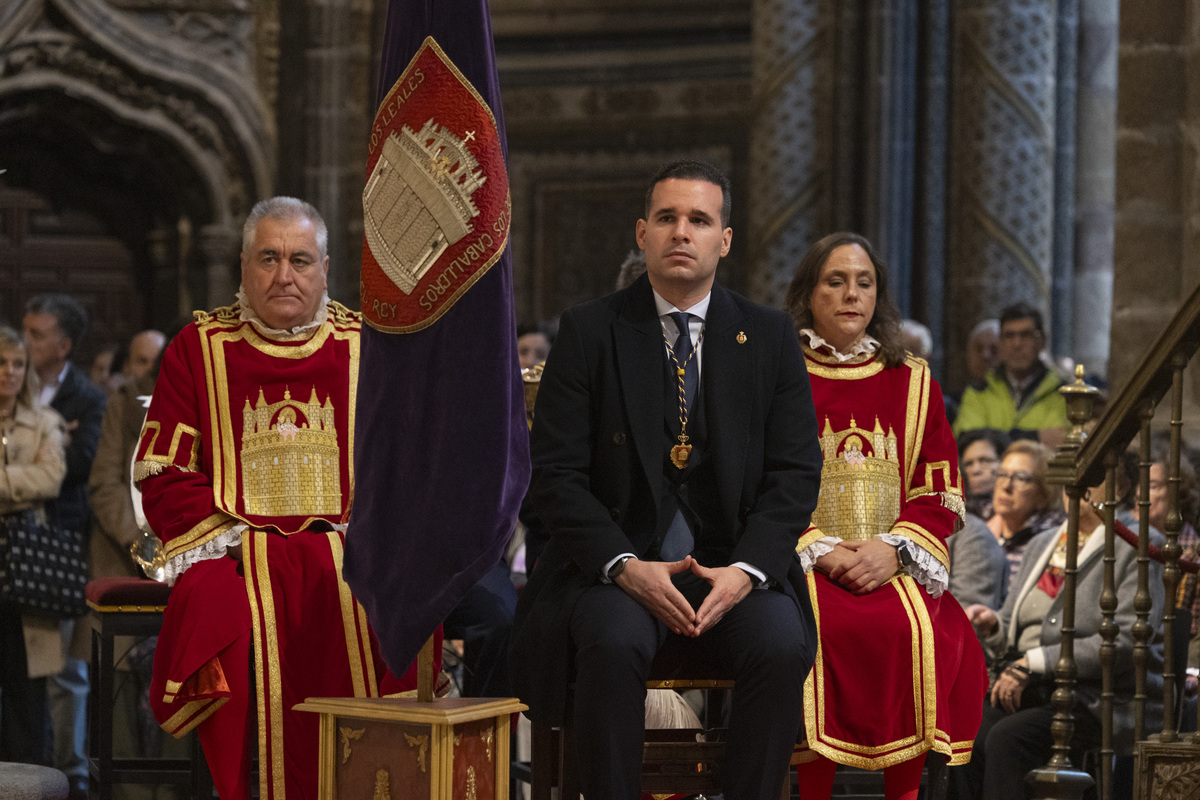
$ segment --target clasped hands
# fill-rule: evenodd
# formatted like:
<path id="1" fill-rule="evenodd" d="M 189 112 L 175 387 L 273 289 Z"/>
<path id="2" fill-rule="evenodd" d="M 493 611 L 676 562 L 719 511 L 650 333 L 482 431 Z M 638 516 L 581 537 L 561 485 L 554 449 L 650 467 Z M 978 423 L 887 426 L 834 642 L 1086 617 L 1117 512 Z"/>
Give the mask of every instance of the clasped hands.
<path id="1" fill-rule="evenodd" d="M 880 539 L 861 541 L 841 541 L 833 550 L 817 559 L 816 568 L 856 595 L 863 595 L 874 591 L 895 575 L 898 569 L 897 548 Z"/>
<path id="2" fill-rule="evenodd" d="M 740 568 L 735 566 L 708 568 L 703 566 L 690 555 L 676 562 L 645 561 L 634 558 L 629 559 L 614 582 L 675 633 L 695 638 L 711 629 L 728 611 L 748 594 L 752 587 L 750 576 Z M 711 589 L 699 608 L 694 610 L 688 601 L 671 582 L 672 575 L 690 571 L 710 584 Z"/>

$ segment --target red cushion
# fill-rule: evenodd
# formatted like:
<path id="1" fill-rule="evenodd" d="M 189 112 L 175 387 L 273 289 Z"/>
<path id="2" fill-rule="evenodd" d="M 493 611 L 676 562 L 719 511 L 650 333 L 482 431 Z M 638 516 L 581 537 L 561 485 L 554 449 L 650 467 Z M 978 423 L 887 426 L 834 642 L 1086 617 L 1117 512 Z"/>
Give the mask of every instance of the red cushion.
<path id="1" fill-rule="evenodd" d="M 122 606 L 165 606 L 170 593 L 170 587 L 163 583 L 143 578 L 117 577 L 97 578 L 88 582 L 86 588 L 86 597 L 89 604 L 97 607 Z"/>

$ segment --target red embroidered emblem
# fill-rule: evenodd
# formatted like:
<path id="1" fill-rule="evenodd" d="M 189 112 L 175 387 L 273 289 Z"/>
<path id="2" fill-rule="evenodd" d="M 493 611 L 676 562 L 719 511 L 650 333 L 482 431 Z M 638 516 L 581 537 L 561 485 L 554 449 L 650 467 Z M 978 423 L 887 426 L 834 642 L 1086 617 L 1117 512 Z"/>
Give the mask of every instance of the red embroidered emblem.
<path id="1" fill-rule="evenodd" d="M 431 325 L 497 261 L 507 244 L 512 211 L 507 174 L 494 115 L 480 96 L 430 36 L 427 38 L 380 105 L 372 128 L 363 201 L 365 230 L 361 282 L 362 313 L 366 322 L 380 331 L 403 333 L 416 331 Z"/>

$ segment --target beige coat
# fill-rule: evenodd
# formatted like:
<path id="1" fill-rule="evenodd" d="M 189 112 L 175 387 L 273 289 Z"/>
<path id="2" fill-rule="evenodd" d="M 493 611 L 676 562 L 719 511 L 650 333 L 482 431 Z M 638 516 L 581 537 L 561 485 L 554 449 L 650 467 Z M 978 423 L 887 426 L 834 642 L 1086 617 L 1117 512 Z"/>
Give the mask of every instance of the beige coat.
<path id="1" fill-rule="evenodd" d="M 57 497 L 66 472 L 64 449 L 65 423 L 57 413 L 47 408 L 30 408 L 18 405 L 15 416 L 3 433 L 3 468 L 0 472 L 0 516 L 38 506 L 46 501 Z M 65 663 L 59 618 L 22 611 L 22 618 L 29 677 L 36 678 L 58 672 Z"/>

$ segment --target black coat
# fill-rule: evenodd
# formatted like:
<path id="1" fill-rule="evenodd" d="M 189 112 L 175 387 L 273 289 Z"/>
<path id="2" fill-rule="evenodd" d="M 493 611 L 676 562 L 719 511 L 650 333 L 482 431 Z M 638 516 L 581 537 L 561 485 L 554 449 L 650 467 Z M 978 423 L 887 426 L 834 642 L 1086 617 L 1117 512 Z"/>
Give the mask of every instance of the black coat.
<path id="1" fill-rule="evenodd" d="M 565 312 L 541 381 L 532 434 L 533 483 L 530 489 L 538 516 L 553 536 L 523 592 L 515 623 L 512 673 L 517 696 L 530 705 L 530 714 L 560 722 L 572 657 L 567 630 L 574 603 L 586 588 L 598 582 L 603 565 L 623 552 L 645 555 L 658 545 L 654 538 L 665 527 L 658 518 L 663 492 L 665 378 L 662 330 L 648 279 L 644 276 L 626 290 Z M 796 597 L 808 626 L 813 624 L 794 549 L 816 505 L 822 461 L 810 385 L 795 331 L 787 316 L 714 285 L 705 325 L 700 386 L 707 424 L 706 450 L 719 484 L 719 518 L 704 522 L 732 544 L 719 567 L 743 561 L 765 572 L 777 589 Z"/>
<path id="2" fill-rule="evenodd" d="M 66 376 L 49 405 L 67 421 L 69 443 L 66 449 L 67 472 L 58 498 L 53 505 L 57 523 L 65 528 L 87 532 L 90 513 L 88 504 L 87 485 L 92 463 L 96 453 L 106 401 L 106 394 L 91 382 L 85 373 L 74 364 L 70 364 Z"/>

